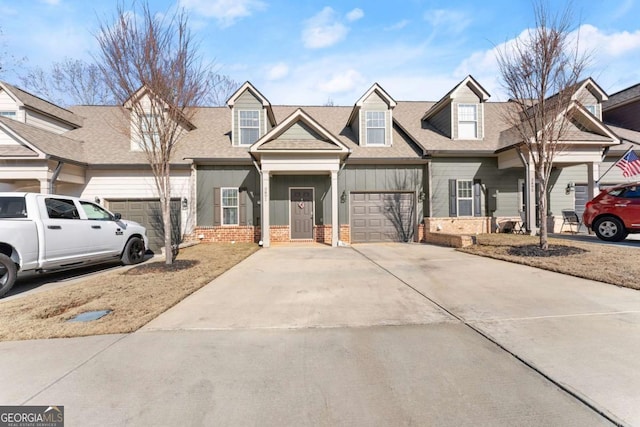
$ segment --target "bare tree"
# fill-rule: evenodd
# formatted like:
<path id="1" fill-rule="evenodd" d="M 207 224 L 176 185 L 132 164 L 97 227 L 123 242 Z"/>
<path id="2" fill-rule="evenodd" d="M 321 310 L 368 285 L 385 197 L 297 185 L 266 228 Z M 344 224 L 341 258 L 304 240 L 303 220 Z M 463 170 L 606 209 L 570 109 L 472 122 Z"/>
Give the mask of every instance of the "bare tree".
<path id="1" fill-rule="evenodd" d="M 132 138 L 138 141 L 150 164 L 161 203 L 164 229 L 164 244 L 167 264 L 171 264 L 177 254 L 177 244 L 173 247 L 170 210 L 171 190 L 170 170 L 172 158 L 176 148 L 191 127 L 191 121 L 196 111 L 194 107 L 202 102 L 209 92 L 209 83 L 207 70 L 197 53 L 197 47 L 188 28 L 188 18 L 183 9 L 173 13 L 158 15 L 151 12 L 148 3 L 133 3 L 133 12 L 125 11 L 122 5 L 118 6 L 114 23 L 101 23 L 97 37 L 100 48 L 99 66 L 116 100 L 126 107 L 122 111 L 125 119 L 130 121 Z"/>
<path id="2" fill-rule="evenodd" d="M 511 98 L 510 107 L 505 109 L 504 120 L 523 143 L 522 155 L 533 165 L 539 185 L 537 192 L 538 202 L 540 249 L 548 250 L 547 221 L 547 191 L 555 156 L 564 149 L 562 142 L 568 131 L 571 115 L 570 107 L 582 75 L 588 63 L 588 55 L 579 51 L 578 38 L 572 38 L 572 12 L 569 6 L 557 14 L 552 14 L 544 0 L 538 0 L 533 4 L 535 26 L 513 42 L 498 50 L 498 62 L 502 83 L 507 94 Z"/>
<path id="3" fill-rule="evenodd" d="M 240 84 L 229 77 L 230 76 L 220 74 L 210 71 L 208 74 L 209 84 L 211 91 L 204 101 L 208 106 L 225 106 L 227 101 L 236 91 L 240 86 Z"/>
<path id="4" fill-rule="evenodd" d="M 4 39 L 4 33 L 0 27 L 0 75 L 4 75 L 7 71 L 11 71 L 15 68 L 22 65 L 26 61 L 26 57 L 18 58 L 11 54 L 7 53 L 7 45 Z"/>
<path id="5" fill-rule="evenodd" d="M 75 104 L 90 105 L 96 105 L 115 104 L 115 99 L 112 92 L 105 82 L 104 77 L 99 67 L 94 63 L 90 63 L 82 60 L 65 57 L 62 62 L 54 62 L 50 70 L 46 71 L 40 67 L 34 67 L 27 70 L 26 74 L 19 77 L 23 86 L 46 99 L 59 105 L 66 106 Z"/>

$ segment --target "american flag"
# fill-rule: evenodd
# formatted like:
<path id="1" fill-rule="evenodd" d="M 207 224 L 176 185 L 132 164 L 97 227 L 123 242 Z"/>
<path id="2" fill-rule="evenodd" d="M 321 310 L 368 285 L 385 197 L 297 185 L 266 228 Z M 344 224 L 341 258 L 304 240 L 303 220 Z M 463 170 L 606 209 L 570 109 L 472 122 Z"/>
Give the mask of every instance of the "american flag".
<path id="1" fill-rule="evenodd" d="M 637 155 L 632 151 L 628 151 L 615 165 L 620 168 L 624 177 L 629 177 L 634 176 L 640 174 L 640 160 Z"/>

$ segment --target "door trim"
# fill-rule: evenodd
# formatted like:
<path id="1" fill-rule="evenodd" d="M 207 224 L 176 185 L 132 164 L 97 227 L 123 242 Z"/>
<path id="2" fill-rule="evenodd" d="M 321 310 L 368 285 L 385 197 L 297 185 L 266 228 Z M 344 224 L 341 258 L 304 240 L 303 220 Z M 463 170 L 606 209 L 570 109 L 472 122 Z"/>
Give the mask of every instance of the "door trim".
<path id="1" fill-rule="evenodd" d="M 315 187 L 288 187 L 288 194 L 289 228 L 289 241 L 298 240 L 314 240 L 315 238 Z M 311 190 L 312 196 L 311 194 L 312 212 L 311 235 L 309 238 L 293 239 L 292 236 L 292 208 L 291 210 L 292 205 L 291 194 L 292 190 Z"/>

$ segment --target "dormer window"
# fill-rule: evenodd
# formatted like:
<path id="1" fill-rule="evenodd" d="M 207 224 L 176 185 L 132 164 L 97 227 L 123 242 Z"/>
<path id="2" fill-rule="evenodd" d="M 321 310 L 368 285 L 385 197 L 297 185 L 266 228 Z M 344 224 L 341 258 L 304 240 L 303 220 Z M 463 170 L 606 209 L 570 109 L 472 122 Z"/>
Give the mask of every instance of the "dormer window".
<path id="1" fill-rule="evenodd" d="M 385 145 L 386 124 L 385 111 L 367 111 L 365 119 L 366 123 L 366 145 Z"/>
<path id="2" fill-rule="evenodd" d="M 597 111 L 596 106 L 595 104 L 590 104 L 584 106 L 586 110 L 590 112 L 593 115 L 597 117 L 596 114 Z"/>
<path id="3" fill-rule="evenodd" d="M 458 139 L 478 139 L 478 104 L 458 104 Z"/>
<path id="4" fill-rule="evenodd" d="M 260 122 L 259 117 L 260 112 L 257 110 L 241 110 L 239 113 L 240 145 L 250 145 L 257 141 L 259 137 Z"/>
<path id="5" fill-rule="evenodd" d="M 16 112 L 14 111 L 0 111 L 0 116 L 7 117 L 15 119 L 16 117 Z"/>
<path id="6" fill-rule="evenodd" d="M 153 147 L 158 147 L 160 135 L 159 136 L 158 124 L 153 114 L 146 113 L 141 119 L 141 123 L 142 139 L 140 148 L 144 150 L 145 146 L 147 150 L 153 150 Z"/>

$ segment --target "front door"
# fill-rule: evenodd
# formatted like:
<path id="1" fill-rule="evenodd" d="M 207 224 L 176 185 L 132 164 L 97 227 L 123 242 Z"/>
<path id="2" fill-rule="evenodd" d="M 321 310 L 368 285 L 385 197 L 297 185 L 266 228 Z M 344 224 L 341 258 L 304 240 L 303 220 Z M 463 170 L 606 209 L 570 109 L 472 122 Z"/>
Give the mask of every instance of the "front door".
<path id="1" fill-rule="evenodd" d="M 314 222 L 313 215 L 314 211 L 313 206 L 313 188 L 290 188 L 290 219 L 291 239 L 313 239 L 313 226 Z"/>

